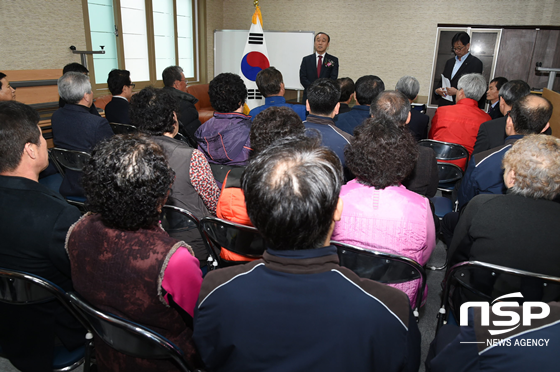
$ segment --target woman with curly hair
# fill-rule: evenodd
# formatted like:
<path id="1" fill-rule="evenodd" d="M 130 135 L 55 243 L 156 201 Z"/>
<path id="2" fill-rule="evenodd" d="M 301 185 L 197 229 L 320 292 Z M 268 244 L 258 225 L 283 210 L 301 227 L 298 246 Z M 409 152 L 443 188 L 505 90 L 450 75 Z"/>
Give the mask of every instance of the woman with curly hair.
<path id="1" fill-rule="evenodd" d="M 161 147 L 144 135 L 117 135 L 100 143 L 93 151 L 89 164 L 84 168 L 82 181 L 90 211 L 69 229 L 67 240 L 67 249 L 71 264 L 71 271 L 74 288 L 87 301 L 100 310 L 115 314 L 143 325 L 163 335 L 181 347 L 191 361 L 196 360 L 196 352 L 191 340 L 192 330 L 192 319 L 202 280 L 202 276 L 198 261 L 189 246 L 170 237 L 159 225 L 159 217 L 163 206 L 170 192 L 175 174 L 167 162 Z M 95 339 L 97 365 L 100 371 L 165 371 L 176 370 L 171 362 L 134 358 L 115 351 L 102 341 Z"/>
<path id="2" fill-rule="evenodd" d="M 243 109 L 247 95 L 247 90 L 243 81 L 238 75 L 230 73 L 220 73 L 209 83 L 209 96 L 212 106 L 216 110 L 213 117 L 199 127 L 195 134 L 199 149 L 204 153 L 213 170 L 215 179 L 220 187 L 227 172 L 235 166 L 245 166 L 251 150 L 249 136 L 251 125 L 251 117 L 243 114 Z"/>
<path id="3" fill-rule="evenodd" d="M 133 96 L 131 102 L 131 121 L 138 127 L 141 132 L 151 135 L 151 139 L 162 147 L 171 167 L 177 174 L 167 204 L 179 207 L 187 210 L 194 214 L 198 219 L 216 214 L 216 206 L 220 195 L 220 191 L 216 184 L 208 162 L 201 151 L 191 148 L 187 143 L 174 139 L 179 129 L 176 112 L 177 107 L 175 99 L 164 90 L 148 87 Z M 194 229 L 189 231 L 182 231 L 180 236 L 174 236 L 189 243 L 193 248 L 203 268 L 207 263 L 208 252 L 198 230 Z"/>
<path id="4" fill-rule="evenodd" d="M 377 119 L 368 118 L 359 126 L 355 128 L 354 137 L 345 149 L 346 165 L 357 177 L 342 187 L 340 196 L 344 203 L 342 219 L 336 223 L 332 240 L 371 249 L 408 257 L 422 265 L 427 262 L 435 246 L 435 232 L 434 221 L 428 199 L 414 192 L 407 190 L 401 183 L 414 168 L 418 154 L 416 143 L 409 132 L 386 118 Z M 420 280 L 391 285 L 404 291 L 410 297 L 411 305 L 415 303 Z"/>

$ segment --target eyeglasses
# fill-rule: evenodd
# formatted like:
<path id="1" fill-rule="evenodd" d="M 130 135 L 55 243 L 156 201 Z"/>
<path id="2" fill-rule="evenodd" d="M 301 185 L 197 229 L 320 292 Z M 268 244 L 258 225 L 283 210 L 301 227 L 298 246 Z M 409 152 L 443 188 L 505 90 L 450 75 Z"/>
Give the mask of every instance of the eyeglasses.
<path id="1" fill-rule="evenodd" d="M 134 89 L 135 88 L 135 84 L 133 83 L 129 84 L 128 86 Z"/>
<path id="2" fill-rule="evenodd" d="M 464 49 L 466 47 L 464 46 L 460 47 L 453 47 L 451 51 L 453 52 L 458 51 L 460 51 Z"/>

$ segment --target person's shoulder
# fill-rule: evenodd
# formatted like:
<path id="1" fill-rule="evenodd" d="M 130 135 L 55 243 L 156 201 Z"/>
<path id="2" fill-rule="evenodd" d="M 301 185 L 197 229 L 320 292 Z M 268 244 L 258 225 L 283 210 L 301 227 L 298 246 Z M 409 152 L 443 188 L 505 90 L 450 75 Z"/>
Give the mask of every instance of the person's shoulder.
<path id="1" fill-rule="evenodd" d="M 349 269 L 341 266 L 331 271 L 339 273 L 342 278 L 350 284 L 360 289 L 365 301 L 373 300 L 381 304 L 386 310 L 388 315 L 398 320 L 406 330 L 408 328 L 410 313 L 410 304 L 408 296 L 403 292 L 397 289 L 369 279 L 361 278 Z"/>
<path id="2" fill-rule="evenodd" d="M 226 267 L 219 270 L 210 271 L 204 278 L 200 292 L 198 308 L 199 307 L 203 306 L 205 301 L 215 295 L 219 296 L 221 293 L 239 290 L 244 290 L 237 288 L 235 279 L 241 276 L 247 275 L 253 272 L 257 266 L 264 266 L 264 262 L 261 260 L 257 260 L 246 264 L 233 266 L 229 267 Z"/>

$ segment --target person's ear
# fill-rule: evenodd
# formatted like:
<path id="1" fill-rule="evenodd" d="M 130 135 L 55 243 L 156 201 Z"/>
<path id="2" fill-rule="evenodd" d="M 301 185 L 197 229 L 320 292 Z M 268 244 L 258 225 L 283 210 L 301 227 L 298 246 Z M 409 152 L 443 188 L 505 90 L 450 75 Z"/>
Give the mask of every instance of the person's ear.
<path id="1" fill-rule="evenodd" d="M 540 133 L 544 133 L 550 126 L 549 122 L 548 121 L 546 125 Z"/>
<path id="2" fill-rule="evenodd" d="M 309 102 L 307 99 L 305 105 L 306 105 L 306 109 L 308 112 L 312 112 L 310 110 Z"/>
<path id="3" fill-rule="evenodd" d="M 342 198 L 338 198 L 337 206 L 336 207 L 333 217 L 333 221 L 340 221 L 341 219 L 342 214 L 343 210 L 343 200 Z"/>
<path id="4" fill-rule="evenodd" d="M 181 81 L 179 80 L 175 80 L 173 84 L 173 88 L 174 88 L 178 90 L 181 90 L 179 89 L 180 87 Z"/>
<path id="5" fill-rule="evenodd" d="M 36 147 L 38 147 L 32 143 L 29 142 L 25 144 L 24 149 L 24 153 L 29 157 L 32 159 L 36 159 L 37 157 L 37 151 Z"/>
<path id="6" fill-rule="evenodd" d="M 508 189 L 514 186 L 516 178 L 515 173 L 516 172 L 512 169 L 508 170 L 505 171 L 504 176 L 504 183 L 506 187 Z"/>
<path id="7" fill-rule="evenodd" d="M 339 111 L 340 106 L 340 102 L 338 102 L 335 107 L 333 111 L 334 115 L 333 117 L 337 115 Z"/>
<path id="8" fill-rule="evenodd" d="M 409 123 L 411 119 L 411 112 L 409 112 L 406 120 L 405 124 L 409 124 Z"/>

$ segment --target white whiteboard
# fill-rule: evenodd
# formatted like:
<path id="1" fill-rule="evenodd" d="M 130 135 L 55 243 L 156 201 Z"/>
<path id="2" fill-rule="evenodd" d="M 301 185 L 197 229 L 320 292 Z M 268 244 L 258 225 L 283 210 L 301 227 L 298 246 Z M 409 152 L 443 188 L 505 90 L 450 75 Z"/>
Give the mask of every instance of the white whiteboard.
<path id="1" fill-rule="evenodd" d="M 310 31 L 290 32 L 268 31 L 264 31 L 270 65 L 275 67 L 282 73 L 286 89 L 291 89 L 304 90 L 299 80 L 299 71 L 302 58 L 314 52 L 314 32 Z M 214 76 L 224 72 L 240 74 L 240 66 L 249 30 L 214 30 Z"/>

